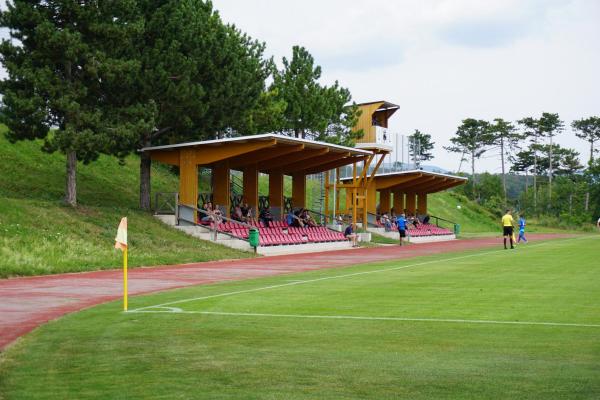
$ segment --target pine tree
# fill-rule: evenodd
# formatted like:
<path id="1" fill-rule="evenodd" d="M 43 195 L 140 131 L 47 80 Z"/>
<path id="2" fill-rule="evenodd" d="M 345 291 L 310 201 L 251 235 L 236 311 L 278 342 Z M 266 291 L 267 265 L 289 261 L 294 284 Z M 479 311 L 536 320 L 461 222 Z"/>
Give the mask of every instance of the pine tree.
<path id="1" fill-rule="evenodd" d="M 285 102 L 286 106 L 283 116 L 283 124 L 279 129 L 280 133 L 300 138 L 308 138 L 348 145 L 353 145 L 355 140 L 363 135 L 361 130 L 357 132 L 352 130 L 359 116 L 358 106 L 352 103 L 352 98 L 348 89 L 341 87 L 337 81 L 331 86 L 322 86 L 319 82 L 322 71 L 320 66 L 316 65 L 313 57 L 304 47 L 294 46 L 291 60 L 283 58 L 283 70 L 275 72 L 271 90 L 277 90 L 279 100 Z"/>
<path id="2" fill-rule="evenodd" d="M 533 208 L 535 213 L 537 210 L 537 167 L 538 153 L 535 147 L 539 143 L 540 139 L 544 137 L 544 133 L 540 125 L 540 121 L 531 117 L 526 117 L 516 122 L 521 126 L 523 130 L 521 133 L 523 138 L 529 141 L 533 148 L 532 155 L 533 153 L 533 169 L 534 173 L 533 178 Z"/>
<path id="3" fill-rule="evenodd" d="M 463 154 L 469 154 L 471 162 L 471 174 L 473 182 L 474 198 L 477 198 L 476 191 L 475 160 L 480 158 L 488 149 L 493 140 L 493 136 L 490 132 L 489 123 L 486 121 L 469 118 L 462 121 L 462 123 L 457 129 L 455 136 L 450 139 L 452 146 L 443 147 L 449 151 Z"/>
<path id="4" fill-rule="evenodd" d="M 122 91 L 127 102 L 132 108 L 136 108 L 153 123 L 148 130 L 131 135 L 128 141 L 116 142 L 112 152 L 119 154 L 131 152 L 143 147 L 177 142 L 218 138 L 247 125 L 265 89 L 265 80 L 269 72 L 270 61 L 263 58 L 265 44 L 254 40 L 233 26 L 224 24 L 210 2 L 199 0 L 140 0 L 138 4 L 138 11 L 145 26 L 130 49 L 129 56 L 139 64 L 138 70 L 127 77 L 128 87 Z M 140 154 L 140 209 L 150 209 L 151 161 L 148 154 L 144 152 Z"/>
<path id="5" fill-rule="evenodd" d="M 411 135 L 409 135 L 409 155 L 415 162 L 415 167 L 419 169 L 422 161 L 426 161 L 430 160 L 434 158 L 432 151 L 434 147 L 435 143 L 431 141 L 431 135 L 422 133 L 418 130 L 414 130 L 416 131 Z"/>
<path id="6" fill-rule="evenodd" d="M 548 113 L 544 112 L 539 121 L 539 125 L 544 135 L 549 138 L 548 155 L 549 164 L 548 175 L 549 182 L 548 189 L 549 207 L 552 207 L 552 183 L 554 171 L 553 154 L 553 137 L 562 132 L 564 125 L 558 114 Z"/>
<path id="7" fill-rule="evenodd" d="M 109 115 L 103 107 L 102 102 L 107 92 L 107 83 L 117 72 L 127 68 L 122 60 L 111 57 L 108 50 L 114 47 L 122 49 L 122 41 L 134 27 L 121 24 L 121 17 L 130 12 L 133 3 L 128 1 L 112 2 L 40 1 L 16 1 L 7 4 L 7 9 L 0 14 L 0 26 L 8 28 L 10 38 L 3 40 L 0 46 L 0 57 L 9 76 L 0 83 L 0 90 L 3 96 L 3 121 L 9 128 L 7 136 L 10 141 L 44 139 L 43 150 L 50 152 L 59 151 L 66 155 L 66 176 L 65 203 L 73 206 L 77 205 L 76 178 L 77 161 L 88 163 L 94 160 L 108 148 L 115 135 L 108 132 L 123 132 L 123 127 L 113 115 Z"/>
<path id="8" fill-rule="evenodd" d="M 517 134 L 514 126 L 510 123 L 500 118 L 496 118 L 490 127 L 490 131 L 493 137 L 492 144 L 496 145 L 500 148 L 502 181 L 504 201 L 504 207 L 507 203 L 507 191 L 505 167 L 505 160 L 506 156 L 509 156 L 516 147 L 521 136 Z"/>
<path id="9" fill-rule="evenodd" d="M 594 153 L 598 150 L 594 148 L 595 142 L 600 140 L 600 117 L 591 116 L 587 118 L 573 121 L 571 125 L 575 132 L 576 136 L 590 143 L 590 152 L 589 163 L 592 164 L 594 160 Z"/>

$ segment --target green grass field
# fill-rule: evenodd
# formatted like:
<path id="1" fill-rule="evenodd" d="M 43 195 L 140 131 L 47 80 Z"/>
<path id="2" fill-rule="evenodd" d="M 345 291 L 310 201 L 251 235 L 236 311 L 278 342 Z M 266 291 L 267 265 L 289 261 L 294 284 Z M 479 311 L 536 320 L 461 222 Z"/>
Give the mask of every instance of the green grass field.
<path id="1" fill-rule="evenodd" d="M 116 268 L 121 260 L 111 247 L 121 216 L 128 216 L 132 246 L 130 261 L 131 267 L 204 261 L 231 258 L 251 257 L 251 253 L 239 251 L 192 238 L 157 221 L 148 213 L 137 210 L 139 181 L 139 158 L 134 155 L 127 157 L 122 165 L 115 158 L 103 156 L 89 165 L 78 164 L 78 196 L 79 206 L 75 209 L 61 205 L 64 187 L 65 159 L 62 154 L 48 154 L 40 151 L 41 141 L 9 143 L 4 136 L 5 126 L 0 125 L 0 158 L 3 162 L 0 177 L 0 278 L 28 275 L 50 274 Z M 462 224 L 464 233 L 497 231 L 496 223 L 485 210 L 471 202 L 451 193 L 442 193 L 431 196 L 431 212 Z M 152 192 L 172 192 L 178 189 L 178 178 L 170 169 L 157 164 L 152 170 Z M 318 182 L 310 180 L 307 184 L 307 198 L 309 205 L 318 192 Z M 265 195 L 268 191 L 266 177 L 260 176 L 260 192 Z M 291 194 L 290 179 L 286 179 L 286 194 Z M 380 243 L 392 243 L 395 241 L 380 238 Z M 460 211 L 455 207 L 462 204 Z"/>
<path id="2" fill-rule="evenodd" d="M 130 299 L 130 307 L 138 312 L 121 313 L 118 301 L 66 316 L 37 329 L 3 353 L 0 365 L 0 395 L 7 399 L 359 399 L 585 399 L 600 398 L 600 269 L 597 260 L 599 236 L 522 245 L 514 251 L 482 250 L 419 258 L 188 288 Z"/>
<path id="3" fill-rule="evenodd" d="M 14 276 L 48 274 L 116 268 L 120 263 L 120 256 L 111 248 L 121 216 L 129 216 L 129 235 L 132 242 L 131 266 L 170 264 L 231 258 L 251 257 L 251 253 L 236 250 L 204 241 L 200 241 L 161 223 L 148 213 L 137 210 L 139 183 L 139 157 L 129 156 L 121 166 L 116 158 L 103 156 L 89 165 L 78 164 L 78 194 L 79 206 L 75 209 L 61 205 L 64 187 L 64 156 L 57 154 L 47 154 L 40 151 L 41 141 L 10 143 L 4 137 L 5 126 L 0 125 L 0 159 L 2 163 L 0 178 L 0 278 Z M 152 172 L 152 192 L 169 192 L 176 191 L 178 183 L 177 177 L 166 168 L 156 165 Z"/>

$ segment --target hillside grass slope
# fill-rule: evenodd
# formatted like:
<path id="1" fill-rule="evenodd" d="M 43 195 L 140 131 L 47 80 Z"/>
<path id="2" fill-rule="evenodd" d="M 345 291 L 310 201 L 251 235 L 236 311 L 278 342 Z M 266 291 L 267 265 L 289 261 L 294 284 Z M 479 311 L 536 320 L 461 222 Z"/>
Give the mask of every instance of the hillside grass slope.
<path id="1" fill-rule="evenodd" d="M 129 264 L 133 267 L 247 257 L 251 254 L 193 238 L 163 224 L 147 213 L 137 210 L 139 183 L 139 157 L 130 155 L 121 166 L 116 158 L 103 156 L 89 165 L 78 164 L 78 208 L 65 207 L 61 204 L 65 179 L 65 157 L 60 154 L 47 154 L 40 151 L 41 141 L 11 143 L 3 136 L 6 128 L 1 126 L 0 134 L 0 277 L 47 274 L 117 268 L 121 262 L 121 254 L 112 248 L 120 217 L 127 216 L 129 220 Z M 152 173 L 152 192 L 173 191 L 178 187 L 177 177 L 164 167 L 154 166 Z"/>

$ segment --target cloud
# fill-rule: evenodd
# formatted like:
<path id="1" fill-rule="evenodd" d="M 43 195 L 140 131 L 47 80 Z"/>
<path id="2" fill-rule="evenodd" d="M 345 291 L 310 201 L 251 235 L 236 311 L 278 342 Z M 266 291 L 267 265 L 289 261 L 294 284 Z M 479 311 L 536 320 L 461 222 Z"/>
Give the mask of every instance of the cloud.
<path id="1" fill-rule="evenodd" d="M 473 21 L 459 22 L 443 28 L 439 31 L 438 35 L 444 40 L 452 44 L 478 48 L 498 47 L 508 45 L 519 39 L 522 39 L 529 30 L 529 25 L 519 21 L 508 21 L 502 20 L 480 21 Z"/>

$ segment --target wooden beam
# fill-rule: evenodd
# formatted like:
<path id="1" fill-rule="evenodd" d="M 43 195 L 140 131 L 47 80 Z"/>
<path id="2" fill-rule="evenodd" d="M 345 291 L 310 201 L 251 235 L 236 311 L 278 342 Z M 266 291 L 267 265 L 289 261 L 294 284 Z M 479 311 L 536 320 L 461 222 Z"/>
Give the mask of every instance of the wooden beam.
<path id="1" fill-rule="evenodd" d="M 199 165 L 208 165 L 235 157 L 262 149 L 274 147 L 277 143 L 276 139 L 271 139 L 271 140 L 255 142 L 239 143 L 229 143 L 225 146 L 206 146 L 194 148 L 196 156 L 196 163 Z"/>
<path id="2" fill-rule="evenodd" d="M 258 178 L 258 170 L 256 164 L 246 166 L 243 170 L 243 194 L 245 199 L 255 212 L 254 216 L 256 217 L 258 214 L 259 197 L 258 192 L 259 185 Z"/>
<path id="3" fill-rule="evenodd" d="M 370 186 L 365 188 L 364 189 L 366 193 L 364 203 L 364 207 L 368 213 L 370 213 L 375 214 L 377 210 L 376 209 L 377 204 L 376 199 L 376 194 L 377 192 L 374 186 Z M 364 213 L 363 217 L 367 219 L 363 220 L 368 222 L 368 218 L 369 217 L 366 217 L 366 213 Z"/>
<path id="4" fill-rule="evenodd" d="M 324 148 L 320 149 L 305 149 L 299 153 L 283 156 L 269 161 L 269 162 L 259 166 L 260 171 L 263 172 L 269 173 L 269 171 L 275 171 L 280 170 L 287 165 L 300 161 L 312 158 L 318 156 L 326 154 L 329 152 L 329 148 Z"/>
<path id="5" fill-rule="evenodd" d="M 416 210 L 416 194 L 414 193 L 406 193 L 406 208 L 408 213 L 414 214 Z"/>
<path id="6" fill-rule="evenodd" d="M 419 180 L 415 180 L 404 184 L 399 188 L 405 192 L 417 192 L 421 190 L 425 187 L 433 185 L 437 183 L 441 179 L 438 177 L 423 177 Z"/>
<path id="7" fill-rule="evenodd" d="M 445 190 L 459 185 L 464 183 L 464 181 L 448 181 L 450 182 L 446 182 L 434 185 L 421 189 L 422 192 L 429 193 L 433 193 Z"/>
<path id="8" fill-rule="evenodd" d="M 389 212 L 390 210 L 391 191 L 389 189 L 386 189 L 379 191 L 380 195 L 379 206 L 380 204 L 380 213 L 382 214 L 385 212 Z"/>
<path id="9" fill-rule="evenodd" d="M 303 172 L 300 172 L 292 174 L 292 203 L 293 207 L 300 207 L 304 208 L 306 205 L 306 176 Z"/>
<path id="10" fill-rule="evenodd" d="M 377 189 L 385 189 L 390 188 L 394 189 L 396 187 L 401 185 L 421 178 L 422 174 L 419 173 L 415 175 L 401 176 L 377 177 L 375 179 L 375 185 Z"/>
<path id="11" fill-rule="evenodd" d="M 418 192 L 417 205 L 417 209 L 419 213 L 419 215 L 427 214 L 428 203 L 427 198 L 427 193 L 421 193 L 423 192 L 419 193 Z"/>
<path id="12" fill-rule="evenodd" d="M 197 207 L 198 189 L 198 169 L 195 160 L 195 154 L 192 149 L 180 149 L 180 159 L 181 157 L 179 176 L 179 199 L 180 203 L 191 206 Z"/>
<path id="13" fill-rule="evenodd" d="M 150 151 L 150 157 L 152 161 L 157 161 L 165 164 L 176 165 L 176 166 L 180 165 L 180 150 L 158 150 L 154 151 Z"/>
<path id="14" fill-rule="evenodd" d="M 283 217 L 284 207 L 284 174 L 280 171 L 274 171 L 269 174 L 269 203 L 271 207 L 274 218 L 279 219 Z"/>
<path id="15" fill-rule="evenodd" d="M 230 171 L 227 160 L 225 160 L 214 165 L 212 169 L 213 189 L 213 207 L 219 206 L 224 208 L 225 216 L 230 217 Z"/>
<path id="16" fill-rule="evenodd" d="M 288 146 L 277 146 L 273 148 L 267 148 L 250 153 L 241 155 L 230 160 L 230 165 L 231 169 L 235 169 L 242 168 L 249 165 L 264 163 L 268 163 L 272 160 L 282 158 L 290 154 L 302 151 L 305 147 L 303 143 L 298 145 Z"/>
<path id="17" fill-rule="evenodd" d="M 338 160 L 337 160 L 309 169 L 304 172 L 307 174 L 312 174 L 330 170 L 334 169 L 351 164 L 355 162 L 359 162 L 365 160 L 367 156 L 355 158 L 357 157 L 348 157 Z"/>
<path id="18" fill-rule="evenodd" d="M 339 153 L 331 153 L 323 155 L 315 157 L 284 166 L 282 168 L 283 171 L 288 174 L 292 174 L 299 171 L 304 171 L 308 170 L 312 168 L 322 170 L 322 165 L 341 159 L 351 156 L 349 152 Z"/>
<path id="19" fill-rule="evenodd" d="M 425 192 L 430 193 L 430 189 L 432 188 L 441 187 L 446 187 L 450 182 L 445 179 L 443 181 L 437 180 L 439 181 L 434 181 L 417 185 L 415 185 L 407 189 L 408 190 L 418 192 Z"/>
<path id="20" fill-rule="evenodd" d="M 385 158 L 386 153 L 379 158 L 379 160 L 375 166 L 367 182 L 367 186 L 369 186 L 373 180 L 378 169 Z"/>
<path id="21" fill-rule="evenodd" d="M 393 193 L 393 206 L 395 214 L 398 215 L 403 212 L 403 211 L 405 207 L 404 197 L 404 193 L 398 190 L 394 190 Z"/>

